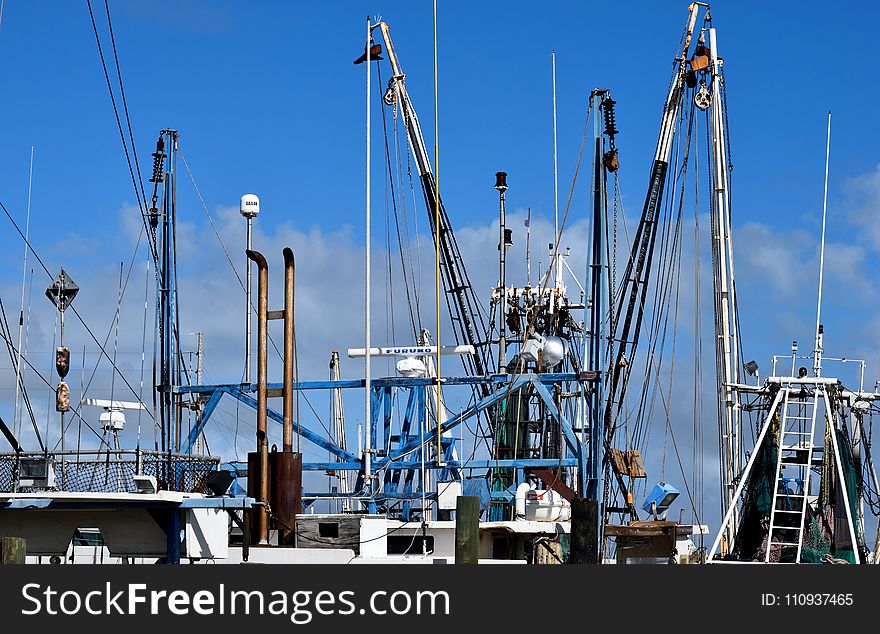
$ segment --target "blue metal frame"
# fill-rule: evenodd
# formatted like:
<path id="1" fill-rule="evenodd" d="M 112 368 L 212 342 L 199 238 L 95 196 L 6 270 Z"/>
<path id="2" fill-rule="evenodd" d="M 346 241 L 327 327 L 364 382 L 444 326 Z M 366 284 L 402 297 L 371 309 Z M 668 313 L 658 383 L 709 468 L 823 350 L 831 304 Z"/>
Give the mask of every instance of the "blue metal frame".
<path id="1" fill-rule="evenodd" d="M 541 458 L 454 460 L 455 439 L 446 437 L 440 441 L 444 459 L 439 463 L 433 458 L 425 463 L 411 456 L 424 445 L 430 447 L 439 430 L 422 426 L 427 415 L 427 390 L 437 382 L 431 378 L 391 377 L 371 380 L 372 415 L 368 430 L 373 448 L 373 473 L 385 469 L 381 487 L 372 494 L 363 493 L 364 460 L 297 421 L 293 421 L 293 431 L 306 440 L 337 457 L 339 461 L 305 462 L 302 469 L 309 471 L 356 470 L 360 475 L 354 494 L 310 492 L 303 495 L 304 499 L 330 499 L 346 497 L 361 500 L 375 511 L 377 502 L 399 503 L 403 519 L 411 518 L 412 501 L 423 498 L 433 499 L 436 495 L 423 491 L 421 468 L 438 472 L 441 479 L 456 478 L 464 470 L 516 469 L 518 485 L 530 468 L 577 468 L 579 489 L 584 492 L 589 468 L 595 464 L 571 423 L 555 403 L 549 386 L 578 383 L 585 392 L 589 383 L 595 380 L 595 375 L 568 373 L 529 373 L 520 375 L 493 375 L 486 377 L 448 377 L 441 379 L 441 386 L 488 384 L 493 392 L 447 420 L 439 431 L 440 435 L 451 431 L 523 388 L 532 387 L 543 403 L 549 417 L 558 423 L 565 440 L 565 455 L 560 458 Z M 190 453 L 225 393 L 256 410 L 257 401 L 252 394 L 256 392 L 255 383 L 174 387 L 173 392 L 201 395 L 206 401 L 200 421 L 191 429 L 186 448 Z M 294 390 L 356 389 L 365 387 L 365 380 L 294 382 Z M 393 412 L 398 400 L 406 398 L 404 414 L 395 434 Z M 268 418 L 279 424 L 284 423 L 281 413 L 269 407 Z M 379 424 L 383 429 L 382 445 L 377 444 Z M 270 384 L 268 389 L 280 389 L 282 384 Z M 236 469 L 241 474 L 246 474 L 246 468 Z M 510 492 L 503 492 L 507 500 Z"/>

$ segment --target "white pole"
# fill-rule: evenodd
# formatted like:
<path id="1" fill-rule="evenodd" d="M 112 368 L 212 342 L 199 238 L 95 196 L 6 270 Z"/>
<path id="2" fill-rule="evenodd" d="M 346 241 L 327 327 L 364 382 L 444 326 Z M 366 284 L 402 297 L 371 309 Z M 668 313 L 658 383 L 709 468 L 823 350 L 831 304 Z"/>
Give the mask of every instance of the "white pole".
<path id="1" fill-rule="evenodd" d="M 32 179 L 34 155 L 34 146 L 32 146 L 30 155 L 26 218 L 25 239 L 22 278 L 20 313 L 19 324 L 17 350 L 15 396 L 14 406 L 13 425 L 14 435 L 18 436 L 19 428 L 20 409 L 19 402 L 20 397 L 21 367 L 21 356 L 22 336 L 24 316 L 24 305 L 26 278 L 28 246 L 29 225 L 31 204 Z"/>
<path id="2" fill-rule="evenodd" d="M 529 206 L 527 214 L 526 227 L 526 254 L 527 276 L 527 285 L 531 288 L 531 270 L 530 247 L 530 225 L 531 211 Z"/>
<path id="3" fill-rule="evenodd" d="M 729 202 L 727 164 L 724 141 L 725 137 L 721 98 L 721 73 L 716 40 L 716 29 L 709 28 L 709 47 L 713 72 L 712 95 L 712 125 L 711 134 L 713 162 L 714 194 L 714 250 L 717 254 L 714 274 L 717 287 L 715 300 L 717 309 L 716 326 L 716 357 L 721 375 L 719 379 L 719 401 L 720 431 L 724 453 L 721 457 L 724 474 L 723 491 L 723 508 L 733 507 L 733 521 L 728 526 L 728 543 L 733 543 L 738 522 L 734 492 L 736 475 L 739 471 L 739 439 L 740 417 L 738 395 L 731 385 L 738 383 L 738 363 L 734 305 L 735 298 L 732 274 L 732 258 L 730 228 L 728 217 L 730 212 Z"/>
<path id="4" fill-rule="evenodd" d="M 370 69 L 371 65 L 370 48 L 370 36 L 371 30 L 369 16 L 366 27 L 366 167 L 366 222 L 365 237 L 366 241 L 365 252 L 365 399 L 364 467 L 365 471 L 365 487 L 368 492 L 372 493 L 371 478 L 371 379 L 370 375 L 371 369 L 371 310 L 370 265 L 371 257 L 370 244 L 370 137 L 370 106 L 371 102 Z"/>
<path id="5" fill-rule="evenodd" d="M 246 360 L 244 382 L 248 385 L 251 381 L 251 362 L 252 318 L 251 301 L 252 291 L 251 268 L 251 262 L 250 258 L 246 258 Z M 252 217 L 247 217 L 247 249 L 252 251 Z"/>
<path id="6" fill-rule="evenodd" d="M 822 220 L 818 291 L 815 347 L 814 354 L 814 371 L 816 378 L 821 375 L 822 335 L 820 322 L 821 314 L 821 308 L 823 281 L 825 238 L 828 184 L 830 151 L 831 115 L 831 111 L 828 112 L 827 127 L 826 153 Z"/>
<path id="7" fill-rule="evenodd" d="M 557 248 L 558 254 L 558 246 L 556 242 L 559 238 L 558 187 L 557 137 L 557 119 L 556 96 L 556 77 L 555 50 L 551 52 L 552 78 L 553 134 L 553 154 L 554 176 L 554 244 Z M 559 271 L 558 262 L 556 262 L 557 278 L 557 286 L 559 286 Z"/>

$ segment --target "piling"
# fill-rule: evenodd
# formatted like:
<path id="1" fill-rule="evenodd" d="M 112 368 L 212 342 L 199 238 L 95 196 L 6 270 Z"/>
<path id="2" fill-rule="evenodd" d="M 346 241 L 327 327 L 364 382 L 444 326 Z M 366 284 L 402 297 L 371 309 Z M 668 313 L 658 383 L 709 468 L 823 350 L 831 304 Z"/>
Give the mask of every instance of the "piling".
<path id="1" fill-rule="evenodd" d="M 576 498 L 571 501 L 571 520 L 570 553 L 569 564 L 599 564 L 598 515 L 598 500 Z"/>
<path id="2" fill-rule="evenodd" d="M 480 500 L 479 496 L 458 496 L 456 506 L 455 558 L 455 564 L 477 564 L 479 553 L 479 532 Z"/>
<path id="3" fill-rule="evenodd" d="M 0 537 L 0 564 L 25 564 L 26 552 L 26 539 L 18 537 Z"/>

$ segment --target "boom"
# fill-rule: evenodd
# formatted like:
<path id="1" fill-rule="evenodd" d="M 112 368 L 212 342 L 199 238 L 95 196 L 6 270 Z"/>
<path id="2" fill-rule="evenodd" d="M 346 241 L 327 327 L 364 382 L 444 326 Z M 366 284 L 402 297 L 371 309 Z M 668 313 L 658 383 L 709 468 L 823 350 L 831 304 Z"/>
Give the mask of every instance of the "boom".
<path id="1" fill-rule="evenodd" d="M 442 201 L 438 196 L 435 178 L 428 156 L 426 146 L 416 113 L 406 90 L 405 81 L 391 38 L 388 23 L 380 22 L 374 26 L 380 29 L 392 69 L 392 74 L 384 99 L 387 105 L 397 104 L 403 116 L 408 139 L 414 155 L 425 199 L 433 238 L 438 239 L 440 250 L 440 265 L 448 307 L 457 343 L 475 347 L 475 354 L 462 357 L 467 369 L 471 374 L 481 376 L 494 372 L 489 347 L 489 341 L 484 339 L 487 332 L 486 320 L 481 312 L 479 303 L 464 266 L 463 260 Z M 439 216 L 439 226 L 436 226 L 435 216 Z M 439 215 L 435 206 L 439 201 Z"/>

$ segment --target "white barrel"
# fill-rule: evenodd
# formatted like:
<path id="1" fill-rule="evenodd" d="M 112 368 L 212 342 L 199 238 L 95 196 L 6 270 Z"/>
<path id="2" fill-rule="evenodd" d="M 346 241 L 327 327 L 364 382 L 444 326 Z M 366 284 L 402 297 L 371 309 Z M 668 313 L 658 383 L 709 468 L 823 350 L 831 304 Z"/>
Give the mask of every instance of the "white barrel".
<path id="1" fill-rule="evenodd" d="M 525 491 L 524 502 L 525 519 L 531 521 L 557 522 L 570 520 L 571 515 L 571 504 L 557 492 L 552 490 L 536 490 Z"/>

